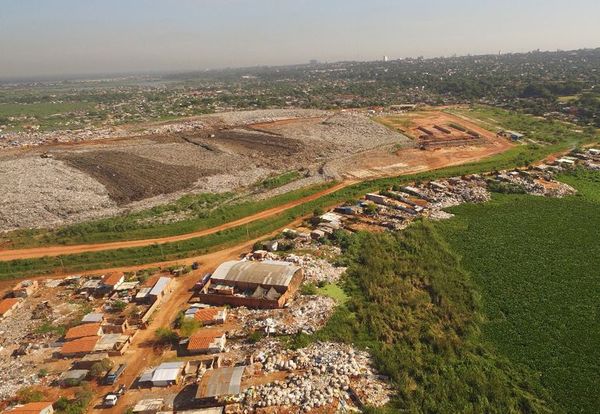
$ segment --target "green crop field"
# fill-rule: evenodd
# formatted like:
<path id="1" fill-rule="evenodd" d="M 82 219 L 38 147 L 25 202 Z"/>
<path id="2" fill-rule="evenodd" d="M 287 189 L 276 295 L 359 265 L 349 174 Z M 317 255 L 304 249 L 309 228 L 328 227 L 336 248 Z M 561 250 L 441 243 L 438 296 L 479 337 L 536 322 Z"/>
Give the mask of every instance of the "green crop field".
<path id="1" fill-rule="evenodd" d="M 600 404 L 598 388 L 600 381 L 600 310 L 598 296 L 600 289 L 600 172 L 581 171 L 575 174 L 560 178 L 579 189 L 580 194 L 562 199 L 550 199 L 518 195 L 498 195 L 489 203 L 478 205 L 463 205 L 451 209 L 457 218 L 435 225 L 461 257 L 461 263 L 472 275 L 482 294 L 486 321 L 483 327 L 484 337 L 495 345 L 501 353 L 516 363 L 525 365 L 539 373 L 541 382 L 566 412 L 596 413 Z"/>

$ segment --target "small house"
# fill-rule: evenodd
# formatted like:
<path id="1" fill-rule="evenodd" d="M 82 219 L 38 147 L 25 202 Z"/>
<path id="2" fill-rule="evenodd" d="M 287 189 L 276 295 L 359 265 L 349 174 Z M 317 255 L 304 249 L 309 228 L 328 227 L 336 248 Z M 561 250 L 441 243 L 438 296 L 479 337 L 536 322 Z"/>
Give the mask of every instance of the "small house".
<path id="1" fill-rule="evenodd" d="M 167 362 L 159 365 L 153 372 L 151 380 L 152 385 L 158 387 L 162 387 L 177 384 L 178 382 L 185 364 L 184 362 Z"/>
<path id="2" fill-rule="evenodd" d="M 6 413 L 17 414 L 54 414 L 53 403 L 46 401 L 44 402 L 33 402 L 22 405 L 17 406 L 10 410 L 6 411 Z"/>
<path id="3" fill-rule="evenodd" d="M 119 285 L 123 283 L 125 279 L 125 275 L 122 273 L 111 273 L 103 278 L 102 282 L 102 286 L 107 289 L 111 290 L 111 291 L 116 289 Z"/>
<path id="4" fill-rule="evenodd" d="M 65 339 L 69 340 L 86 337 L 99 336 L 103 334 L 103 331 L 100 323 L 88 323 L 73 327 L 68 330 L 65 335 Z"/>
<path id="5" fill-rule="evenodd" d="M 227 308 L 223 307 L 209 307 L 207 308 L 196 308 L 196 310 L 192 315 L 194 319 L 198 321 L 204 326 L 208 325 L 221 324 L 225 323 L 227 316 Z"/>
<path id="6" fill-rule="evenodd" d="M 96 313 L 92 312 L 87 314 L 82 318 L 81 323 L 102 323 L 104 320 L 104 315 L 101 313 Z"/>
<path id="7" fill-rule="evenodd" d="M 187 346 L 187 351 L 191 354 L 206 354 L 224 352 L 226 341 L 226 336 L 221 330 L 215 329 L 201 329 L 190 337 Z"/>
<path id="8" fill-rule="evenodd" d="M 89 337 L 85 337 L 72 340 L 64 343 L 62 347 L 59 352 L 62 356 L 67 357 L 71 357 L 82 356 L 94 352 L 96 345 L 101 337 L 98 336 L 93 336 Z"/>

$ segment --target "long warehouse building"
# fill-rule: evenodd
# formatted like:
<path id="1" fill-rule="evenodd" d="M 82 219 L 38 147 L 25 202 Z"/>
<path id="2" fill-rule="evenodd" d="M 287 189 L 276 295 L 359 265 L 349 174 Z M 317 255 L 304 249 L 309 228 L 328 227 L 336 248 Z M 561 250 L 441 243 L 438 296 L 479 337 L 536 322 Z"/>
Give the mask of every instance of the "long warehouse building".
<path id="1" fill-rule="evenodd" d="M 261 262 L 249 261 L 229 261 L 223 263 L 217 268 L 203 288 L 199 299 L 206 303 L 217 305 L 245 306 L 255 308 L 278 308 L 283 306 L 297 291 L 303 280 L 303 272 L 301 268 L 293 264 L 279 261 L 265 261 Z"/>

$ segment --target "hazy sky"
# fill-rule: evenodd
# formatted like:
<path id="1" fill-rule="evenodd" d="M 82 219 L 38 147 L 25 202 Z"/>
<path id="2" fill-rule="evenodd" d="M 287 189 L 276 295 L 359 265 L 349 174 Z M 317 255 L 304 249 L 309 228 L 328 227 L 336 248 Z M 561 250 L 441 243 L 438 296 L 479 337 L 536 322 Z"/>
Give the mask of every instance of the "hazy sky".
<path id="1" fill-rule="evenodd" d="M 412 56 L 433 56 L 518 51 L 568 49 L 600 46 L 600 0 L 278 0 L 0 0 L 0 77 L 163 70 L 181 70 L 271 64 L 303 63 L 311 59 L 326 61 L 380 59 L 384 54 L 394 58 Z"/>

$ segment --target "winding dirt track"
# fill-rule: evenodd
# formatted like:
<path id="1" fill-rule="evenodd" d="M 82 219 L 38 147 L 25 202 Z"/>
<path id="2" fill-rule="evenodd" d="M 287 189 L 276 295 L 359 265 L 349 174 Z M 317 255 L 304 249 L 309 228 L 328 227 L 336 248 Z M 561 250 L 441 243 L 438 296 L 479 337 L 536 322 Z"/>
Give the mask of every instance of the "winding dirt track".
<path id="1" fill-rule="evenodd" d="M 125 248 L 142 247 L 157 244 L 171 243 L 208 235 L 276 215 L 292 208 L 314 200 L 353 184 L 358 181 L 347 180 L 326 189 L 306 197 L 295 200 L 274 208 L 268 209 L 219 226 L 180 235 L 159 238 L 102 243 L 65 246 L 53 246 L 34 248 L 11 250 L 0 250 L 0 261 L 6 261 L 18 259 L 22 259 L 37 258 L 47 256 L 54 256 L 92 252 Z"/>

